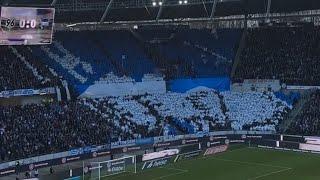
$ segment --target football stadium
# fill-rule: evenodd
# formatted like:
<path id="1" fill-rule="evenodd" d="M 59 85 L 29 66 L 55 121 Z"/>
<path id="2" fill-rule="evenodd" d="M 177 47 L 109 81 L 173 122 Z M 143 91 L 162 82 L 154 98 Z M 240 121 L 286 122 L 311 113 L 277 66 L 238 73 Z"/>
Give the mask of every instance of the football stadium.
<path id="1" fill-rule="evenodd" d="M 320 180 L 320 0 L 0 0 L 0 180 Z"/>

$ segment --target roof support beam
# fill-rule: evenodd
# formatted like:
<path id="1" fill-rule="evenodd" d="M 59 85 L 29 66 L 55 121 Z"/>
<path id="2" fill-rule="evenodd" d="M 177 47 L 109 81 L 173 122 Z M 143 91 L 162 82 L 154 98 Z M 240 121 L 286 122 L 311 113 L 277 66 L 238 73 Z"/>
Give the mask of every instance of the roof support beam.
<path id="1" fill-rule="evenodd" d="M 204 0 L 202 0 L 202 3 L 204 7 L 204 9 L 208 18 L 209 14 L 205 3 Z"/>
<path id="2" fill-rule="evenodd" d="M 57 0 L 53 0 L 51 4 L 51 6 L 55 6 L 55 5 L 57 2 Z"/>
<path id="3" fill-rule="evenodd" d="M 214 17 L 214 13 L 215 15 L 216 8 L 218 1 L 219 0 L 214 0 L 212 7 L 212 9 L 210 17 L 211 21 Z"/>
<path id="4" fill-rule="evenodd" d="M 267 4 L 266 15 L 267 19 L 265 20 L 269 22 L 270 20 L 270 15 L 271 1 L 273 0 L 268 0 Z"/>
<path id="5" fill-rule="evenodd" d="M 160 18 L 161 17 L 162 11 L 164 7 L 163 7 L 165 3 L 165 0 L 163 0 L 161 5 L 160 6 L 156 19 L 157 23 Z"/>
<path id="6" fill-rule="evenodd" d="M 113 1 L 114 0 L 110 0 L 108 5 L 105 10 L 103 15 L 102 16 L 100 20 L 100 23 L 104 22 L 105 18 L 106 18 L 107 14 L 109 11 L 112 5 Z"/>
<path id="7" fill-rule="evenodd" d="M 145 8 L 149 16 L 151 17 L 151 14 L 147 6 L 145 6 Z"/>

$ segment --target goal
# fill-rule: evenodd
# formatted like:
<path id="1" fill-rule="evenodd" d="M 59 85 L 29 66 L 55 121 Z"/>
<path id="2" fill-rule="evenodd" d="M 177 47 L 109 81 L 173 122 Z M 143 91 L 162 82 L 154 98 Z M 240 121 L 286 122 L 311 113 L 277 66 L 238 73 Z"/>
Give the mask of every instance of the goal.
<path id="1" fill-rule="evenodd" d="M 89 173 L 88 179 L 93 180 L 100 180 L 104 177 L 112 176 L 117 174 L 124 173 L 136 173 L 137 170 L 136 165 L 136 157 L 134 156 L 124 156 L 124 157 L 112 160 L 105 161 L 99 162 L 92 162 L 90 163 L 90 167 L 87 167 L 88 175 Z"/>

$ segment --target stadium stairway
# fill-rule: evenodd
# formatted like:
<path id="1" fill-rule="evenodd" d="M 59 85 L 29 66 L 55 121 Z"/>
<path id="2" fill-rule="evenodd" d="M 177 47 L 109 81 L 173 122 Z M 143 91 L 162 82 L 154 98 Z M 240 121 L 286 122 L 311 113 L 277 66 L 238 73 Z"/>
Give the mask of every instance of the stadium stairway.
<path id="1" fill-rule="evenodd" d="M 237 49 L 236 55 L 235 56 L 234 61 L 232 66 L 231 75 L 230 77 L 233 78 L 238 65 L 241 60 L 240 57 L 244 48 L 246 44 L 247 30 L 248 29 L 245 29 L 242 34 L 241 39 L 239 43 L 239 45 Z"/>
<path id="2" fill-rule="evenodd" d="M 227 107 L 225 103 L 224 96 L 220 95 L 222 94 L 217 93 L 217 94 L 219 98 L 222 112 L 226 118 L 225 121 L 225 128 L 231 128 L 231 122 L 230 122 L 228 117 L 227 115 L 227 111 L 228 111 Z"/>
<path id="3" fill-rule="evenodd" d="M 296 118 L 299 113 L 303 108 L 304 106 L 308 101 L 310 97 L 311 93 L 310 91 L 303 91 L 305 92 L 301 92 L 301 97 L 294 106 L 292 110 L 286 116 L 282 122 L 279 126 L 279 131 L 285 133 L 287 131 L 291 124 Z"/>

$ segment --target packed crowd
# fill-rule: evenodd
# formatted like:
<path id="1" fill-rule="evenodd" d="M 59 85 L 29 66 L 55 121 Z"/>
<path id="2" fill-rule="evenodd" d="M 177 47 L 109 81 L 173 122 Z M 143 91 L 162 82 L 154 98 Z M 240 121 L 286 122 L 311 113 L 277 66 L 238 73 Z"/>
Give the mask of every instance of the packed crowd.
<path id="1" fill-rule="evenodd" d="M 320 90 L 316 90 L 316 91 L 311 93 L 308 99 L 304 105 L 302 109 L 293 121 L 291 125 L 288 130 L 289 135 L 290 134 L 311 135 L 320 135 L 320 113 L 319 109 L 320 103 Z"/>
<path id="2" fill-rule="evenodd" d="M 239 130 L 245 129 L 246 130 L 271 131 L 276 131 L 277 125 L 284 119 L 284 115 L 288 112 L 291 107 L 282 101 L 276 98 L 273 93 L 251 93 L 223 92 L 224 99 L 228 112 L 226 113 L 230 120 L 232 129 Z"/>
<path id="3" fill-rule="evenodd" d="M 11 107 L 0 107 L 0 154 L 2 160 L 10 159 L 14 159 L 61 151 L 64 151 L 73 147 L 81 147 L 94 144 L 104 144 L 108 142 L 112 125 L 112 123 L 78 102 L 72 102 L 65 104 L 35 105 L 31 105 Z"/>
<path id="4" fill-rule="evenodd" d="M 55 48 L 57 49 L 60 54 L 51 51 L 50 47 L 44 46 L 40 47 L 47 55 L 51 60 L 56 62 L 58 64 L 75 79 L 80 82 L 83 83 L 87 82 L 88 78 L 83 76 L 83 74 L 76 71 L 76 68 L 81 69 L 81 72 L 86 73 L 91 75 L 95 72 L 93 72 L 91 64 L 88 63 L 84 61 L 81 61 L 80 58 L 75 56 L 61 45 L 60 43 L 55 41 L 54 44 Z"/>
<path id="5" fill-rule="evenodd" d="M 233 47 L 240 33 L 231 31 L 220 31 L 219 36 L 208 31 L 193 30 L 191 33 L 187 28 L 183 28 L 176 31 L 176 38 L 164 43 L 145 43 L 130 32 L 126 31 L 108 31 L 107 35 L 105 31 L 91 32 L 87 32 L 57 33 L 55 40 L 50 46 L 27 46 L 5 47 L 1 48 L 0 59 L 2 62 L 0 78 L 0 90 L 13 90 L 23 88 L 28 88 L 51 87 L 61 84 L 59 79 L 67 80 L 69 85 L 91 84 L 104 80 L 111 81 L 116 78 L 112 77 L 111 79 L 106 76 L 114 71 L 114 75 L 121 76 L 127 75 L 122 79 L 118 77 L 117 81 L 125 81 L 140 80 L 146 74 L 152 73 L 159 74 L 163 74 L 165 79 L 192 77 L 204 77 L 220 75 L 226 75 L 230 69 L 233 52 L 230 47 Z M 144 37 L 149 35 L 151 39 L 156 39 L 159 35 L 158 31 L 149 30 L 135 32 Z M 160 31 L 167 36 L 170 36 L 173 30 L 169 28 Z"/>
<path id="6" fill-rule="evenodd" d="M 181 131 L 185 133 L 210 132 L 208 131 L 212 130 L 217 127 L 225 128 L 225 117 L 221 109 L 220 100 L 216 92 L 212 90 L 202 90 L 198 91 L 192 91 L 185 93 L 170 93 L 144 96 L 141 100 L 149 106 L 158 112 L 158 115 L 163 119 L 167 120 L 167 123 L 171 124 L 176 127 Z"/>
<path id="7" fill-rule="evenodd" d="M 11 47 L 12 52 L 19 58 L 21 58 L 26 66 L 31 70 L 32 70 L 34 76 L 39 80 L 40 80 L 43 87 L 52 87 L 56 86 L 61 85 L 61 81 L 63 78 L 58 75 L 55 71 L 42 61 L 41 62 L 40 58 L 34 55 L 31 47 L 24 47 L 16 46 L 15 48 Z"/>
<path id="8" fill-rule="evenodd" d="M 252 92 L 243 94 L 230 92 L 223 93 L 219 93 L 211 89 L 202 88 L 198 88 L 185 93 L 171 93 L 137 96 L 113 97 L 108 97 L 97 99 L 79 99 L 75 101 L 61 104 L 55 103 L 51 103 L 44 105 L 28 105 L 22 106 L 0 107 L 0 154 L 2 160 L 14 159 L 48 153 L 64 151 L 77 147 L 82 147 L 90 145 L 99 145 L 113 142 L 165 135 L 172 135 L 196 133 L 208 133 L 209 131 L 224 130 L 256 130 L 273 131 L 281 120 L 288 107 L 285 103 L 271 95 Z"/>
<path id="9" fill-rule="evenodd" d="M 1 90 L 18 89 L 22 87 L 26 87 L 27 86 L 32 87 L 31 84 L 36 81 L 31 72 L 30 72 L 25 68 L 23 64 L 21 64 L 16 58 L 12 58 L 15 56 L 11 53 L 9 53 L 9 51 L 7 47 L 0 49 L 0 53 L 2 65 L 0 67 L 1 68 L 0 73 L 1 73 L 0 80 L 0 84 Z M 20 71 L 16 73 L 16 69 L 20 69 Z M 18 79 L 21 81 L 16 81 Z M 11 61 L 9 60 L 12 59 Z"/>
<path id="10" fill-rule="evenodd" d="M 160 129 L 159 124 L 156 124 L 156 118 L 150 114 L 146 108 L 139 104 L 137 100 L 133 99 L 133 97 L 128 96 L 126 97 L 112 97 L 96 99 L 82 99 L 82 102 L 98 113 L 105 117 L 112 119 L 112 123 L 122 131 L 118 134 L 114 134 L 115 139 L 114 137 L 113 141 L 124 141 L 124 140 L 140 138 L 151 137 L 159 135 Z"/>
<path id="11" fill-rule="evenodd" d="M 130 131 L 134 138 L 138 138 L 159 135 L 163 135 L 162 128 L 165 127 L 179 133 L 183 134 L 214 131 L 219 130 L 248 130 L 271 131 L 275 131 L 278 124 L 282 121 L 284 116 L 292 107 L 285 102 L 275 97 L 274 93 L 262 93 L 254 92 L 242 93 L 229 91 L 220 93 L 212 89 L 203 87 L 199 87 L 184 93 L 174 93 L 170 92 L 162 94 L 153 94 L 137 96 L 113 97 L 102 98 L 93 100 L 85 99 L 86 104 L 101 113 L 110 112 L 109 105 L 112 104 L 113 111 L 116 126 L 123 130 Z M 126 122 L 125 128 L 120 125 L 122 121 Z M 128 137 L 122 137 L 122 141 Z M 138 128 L 140 131 L 134 130 Z"/>
<path id="12" fill-rule="evenodd" d="M 108 97 L 97 99 L 80 99 L 65 103 L 52 103 L 44 105 L 28 105 L 22 106 L 0 107 L 0 160 L 9 160 L 56 152 L 65 151 L 73 148 L 91 145 L 99 145 L 113 142 L 165 135 L 204 133 L 221 130 L 248 130 L 275 131 L 291 107 L 273 94 L 252 92 L 245 93 L 231 92 L 219 92 L 207 88 L 199 87 L 184 93 L 175 93 L 171 92 L 160 94 L 118 97 Z M 236 79 L 240 80 L 244 78 L 279 78 L 287 83 L 293 83 L 312 84 L 320 79 L 320 75 L 317 74 L 318 65 L 317 60 L 320 54 L 316 51 L 320 34 L 316 28 L 285 28 L 281 29 L 266 28 L 268 29 L 251 30 L 248 36 L 247 45 L 241 57 L 241 62 L 236 72 Z M 0 49 L 0 58 L 2 62 L 0 69 L 0 90 L 11 89 L 48 87 L 59 85 L 61 78 L 72 77 L 67 79 L 74 84 L 81 83 L 90 83 L 89 78 L 97 76 L 95 83 L 108 82 L 133 82 L 133 78 L 125 76 L 120 78 L 106 68 L 102 76 L 96 73 L 98 60 L 82 58 L 74 51 L 68 50 L 61 42 L 55 42 L 50 48 L 45 46 L 40 48 L 20 47 L 5 47 Z M 320 93 L 316 92 L 311 96 L 311 100 L 301 113 L 299 118 L 292 127 L 296 133 L 311 134 L 319 133 L 318 113 L 316 109 Z M 191 65 L 182 69 L 192 76 L 194 67 Z M 212 71 L 207 63 L 203 60 L 202 71 L 207 68 Z M 194 48 L 195 43 L 185 42 L 188 48 Z M 206 46 L 196 46 L 201 51 L 207 51 Z M 226 61 L 212 51 L 210 55 Z M 47 61 L 38 61 L 44 53 Z M 50 64 L 55 70 L 49 68 L 43 62 Z M 170 72 L 170 68 L 163 68 Z"/>
<path id="13" fill-rule="evenodd" d="M 320 58 L 319 45 L 320 35 L 318 27 L 313 27 L 307 26 L 305 27 L 269 27 L 249 30 L 247 37 L 246 46 L 245 46 L 240 59 L 240 63 L 238 66 L 234 76 L 235 80 L 240 81 L 244 79 L 279 79 L 286 84 L 295 85 L 319 85 L 320 79 L 320 70 L 319 72 L 320 65 L 318 62 Z"/>
<path id="14" fill-rule="evenodd" d="M 26 48 L 23 53 L 18 53 L 16 49 L 12 47 L 0 47 L 0 58 L 1 62 L 0 71 L 0 91 L 5 90 L 11 90 L 31 88 L 35 88 L 52 87 L 59 84 L 59 78 L 51 73 L 45 65 L 40 62 L 37 62 L 34 57 L 31 57 Z"/>

